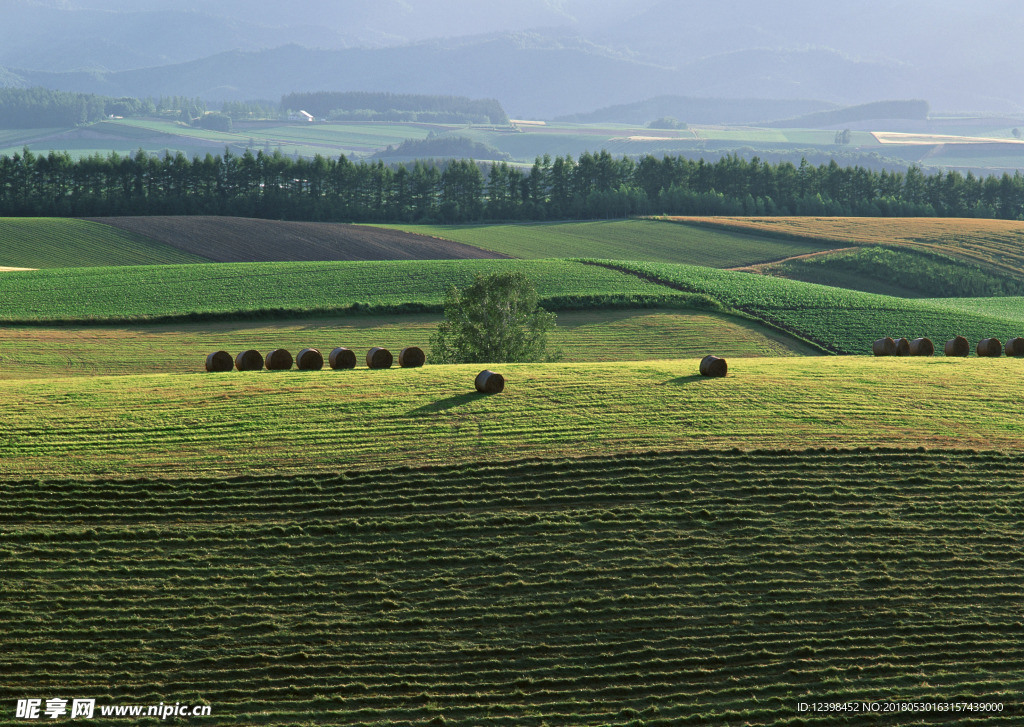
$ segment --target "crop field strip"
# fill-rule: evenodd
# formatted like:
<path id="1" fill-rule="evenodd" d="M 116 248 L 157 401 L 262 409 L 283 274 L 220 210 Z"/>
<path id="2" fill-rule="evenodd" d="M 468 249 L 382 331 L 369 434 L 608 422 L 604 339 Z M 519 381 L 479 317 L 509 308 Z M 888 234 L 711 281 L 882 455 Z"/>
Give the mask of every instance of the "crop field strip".
<path id="1" fill-rule="evenodd" d="M 207 258 L 160 243 L 147 237 L 85 220 L 61 218 L 0 218 L 0 266 L 34 268 L 55 268 L 127 265 L 152 265 L 208 262 Z"/>
<path id="2" fill-rule="evenodd" d="M 388 306 L 433 307 L 438 312 L 450 286 L 467 287 L 477 274 L 519 270 L 532 279 L 542 300 L 611 297 L 668 303 L 688 300 L 686 295 L 617 271 L 601 271 L 578 262 L 558 260 L 408 260 L 404 261 L 244 263 L 87 268 L 4 273 L 0 278 L 0 322 L 142 321 L 167 317 L 185 318 L 196 315 L 264 317 L 280 314 L 308 316 L 341 312 L 358 303 L 365 310 L 387 311 Z"/>
<path id="3" fill-rule="evenodd" d="M 384 227 L 456 241 L 518 258 L 600 258 L 688 264 L 722 268 L 737 267 L 776 260 L 786 257 L 831 249 L 834 245 L 830 242 L 771 239 L 749 234 L 680 225 L 654 220 L 637 219 L 622 221 L 489 225 L 389 225 Z"/>
<path id="4" fill-rule="evenodd" d="M 1024 457 L 985 451 L 820 450 L 671 452 L 560 460 L 530 460 L 251 478 L 111 481 L 0 481 L 0 545 L 5 565 L 0 701 L 9 704 L 29 693 L 93 696 L 117 704 L 157 702 L 210 703 L 216 724 L 440 724 L 459 725 L 580 724 L 932 724 L 937 716 L 797 714 L 799 701 L 1003 702 L 1001 715 L 943 714 L 943 724 L 1014 724 L 1021 719 L 1024 661 L 1019 645 L 1024 591 L 1020 470 Z"/>
<path id="5" fill-rule="evenodd" d="M 1024 275 L 1024 222 L 1007 220 L 928 218 L 786 217 L 675 217 L 667 219 L 704 229 L 721 230 L 755 235 L 760 234 L 783 240 L 817 243 L 831 243 L 836 247 L 847 247 L 851 245 L 875 245 L 916 248 L 963 259 L 1002 272 L 1019 276 Z"/>
<path id="6" fill-rule="evenodd" d="M 50 328 L 34 326 L 0 328 L 0 380 L 150 373 L 184 373 L 202 370 L 205 354 L 221 349 L 234 353 L 253 348 L 265 353 L 281 346 L 294 354 L 303 347 L 315 347 L 326 353 L 341 344 L 361 354 L 373 346 L 382 346 L 396 353 L 409 344 L 424 348 L 431 363 L 429 340 L 442 318 L 436 315 L 406 315 L 402 316 L 355 316 L 274 323 L 219 323 L 107 327 L 99 326 Z M 697 356 L 710 347 L 723 356 L 767 356 L 810 355 L 817 353 L 798 341 L 742 319 L 718 314 L 653 309 L 642 310 L 562 311 L 549 337 L 550 347 L 563 352 L 564 360 L 577 362 L 637 360 Z"/>
<path id="7" fill-rule="evenodd" d="M 122 375 L 0 381 L 0 458 L 9 477 L 80 477 L 183 476 L 194 474 L 313 471 L 343 467 L 404 465 L 705 447 L 710 449 L 839 446 L 967 447 L 1014 450 L 1024 438 L 1020 404 L 1024 391 L 1024 359 L 880 359 L 861 357 L 737 358 L 730 360 L 728 379 L 706 379 L 698 374 L 699 359 L 604 363 L 504 364 L 496 368 L 507 380 L 503 394 L 483 397 L 472 389 L 481 365 L 432 366 L 416 369 Z"/>
<path id="8" fill-rule="evenodd" d="M 963 306 L 953 301 L 905 299 L 759 275 L 681 265 L 617 261 L 589 261 L 602 267 L 631 272 L 646 280 L 713 299 L 726 308 L 741 311 L 768 324 L 819 345 L 831 352 L 845 354 L 863 354 L 871 351 L 871 342 L 885 334 L 910 338 L 925 337 L 941 343 L 958 335 L 966 336 L 974 342 L 994 335 L 1002 340 L 1022 335 L 1020 315 L 999 317 L 1006 304 Z"/>

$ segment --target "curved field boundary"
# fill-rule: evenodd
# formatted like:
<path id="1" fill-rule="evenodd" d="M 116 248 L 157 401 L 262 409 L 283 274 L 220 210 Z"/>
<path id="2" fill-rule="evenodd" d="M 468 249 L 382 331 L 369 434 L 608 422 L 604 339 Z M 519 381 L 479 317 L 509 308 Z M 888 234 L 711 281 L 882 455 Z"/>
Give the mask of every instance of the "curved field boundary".
<path id="1" fill-rule="evenodd" d="M 669 217 L 664 219 L 699 228 L 765 236 L 782 240 L 831 243 L 838 247 L 856 245 L 878 245 L 898 248 L 907 246 L 962 259 L 1005 274 L 1024 276 L 1024 222 L 1003 220 L 940 218 L 786 217 Z"/>
<path id="2" fill-rule="evenodd" d="M 87 220 L 64 218 L 0 218 L 0 270 L 109 266 L 148 265 L 195 263 L 210 261 L 200 252 L 187 252 L 131 231 L 116 229 Z"/>
<path id="3" fill-rule="evenodd" d="M 1024 678 L 1021 577 L 1021 456 L 988 452 L 820 449 L 807 451 L 717 452 L 684 451 L 562 460 L 485 461 L 457 467 L 371 469 L 287 477 L 77 482 L 0 481 L 0 544 L 4 557 L 0 699 L 11 709 L 25 696 L 90 696 L 102 705 L 208 703 L 218 725 L 433 724 L 466 727 L 548 724 L 594 725 L 863 725 L 864 715 L 797 711 L 799 702 L 1003 705 L 999 712 L 943 711 L 942 725 L 1019 725 Z M 935 720 L 900 714 L 878 724 L 931 724 Z"/>
<path id="4" fill-rule="evenodd" d="M 826 250 L 835 246 L 815 241 L 770 239 L 755 234 L 671 224 L 651 219 L 482 225 L 391 225 L 386 227 L 460 242 L 519 258 L 577 258 L 581 257 L 689 264 L 720 268 L 727 268 L 773 261 L 785 257 Z"/>
<path id="5" fill-rule="evenodd" d="M 377 227 L 335 223 L 293 222 L 244 218 L 207 216 L 157 216 L 149 217 L 97 218 L 93 220 L 120 230 L 147 237 L 191 254 L 199 255 L 216 262 L 410 260 L 471 259 L 507 258 L 505 254 L 451 241 Z"/>

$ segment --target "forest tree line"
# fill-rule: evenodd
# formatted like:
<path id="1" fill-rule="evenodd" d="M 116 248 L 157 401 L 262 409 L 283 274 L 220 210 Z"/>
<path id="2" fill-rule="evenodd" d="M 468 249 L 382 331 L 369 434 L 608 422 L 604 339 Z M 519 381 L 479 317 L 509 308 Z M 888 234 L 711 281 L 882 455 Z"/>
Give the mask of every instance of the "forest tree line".
<path id="1" fill-rule="evenodd" d="M 34 154 L 26 149 L 20 154 L 0 157 L 0 216 L 228 215 L 293 220 L 372 222 L 457 222 L 618 218 L 646 214 L 693 215 L 798 215 L 978 217 L 1024 219 L 1024 177 L 1020 173 L 981 177 L 954 171 L 926 174 L 915 166 L 906 171 L 875 171 L 855 166 L 772 163 L 730 155 L 713 162 L 676 157 L 615 158 L 607 152 L 537 158 L 532 168 L 467 160 L 428 161 L 391 165 L 338 158 L 291 158 L 278 152 L 211 155 L 189 158 L 180 153 L 93 156 L 76 161 L 66 153 Z"/>

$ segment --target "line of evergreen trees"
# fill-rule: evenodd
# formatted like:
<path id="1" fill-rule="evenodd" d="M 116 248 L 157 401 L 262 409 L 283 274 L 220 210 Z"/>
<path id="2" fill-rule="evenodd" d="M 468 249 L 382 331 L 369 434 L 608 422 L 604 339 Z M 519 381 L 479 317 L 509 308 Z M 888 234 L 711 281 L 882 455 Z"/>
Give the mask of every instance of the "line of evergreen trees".
<path id="1" fill-rule="evenodd" d="M 92 123 L 111 116 L 132 117 L 173 113 L 183 120 L 191 121 L 202 116 L 206 109 L 205 103 L 200 100 L 174 96 L 157 100 L 128 97 L 115 98 L 100 95 L 57 91 L 40 87 L 27 88 L 0 88 L 0 128 L 12 129 L 58 127 Z"/>
<path id="2" fill-rule="evenodd" d="M 140 150 L 133 156 L 97 155 L 74 162 L 67 153 L 34 154 L 26 149 L 20 154 L 0 157 L 0 216 L 78 216 L 194 214 L 249 216 L 277 219 L 376 222 L 472 222 L 486 220 L 534 220 L 615 218 L 638 214 L 755 215 L 949 216 L 1024 219 L 1024 178 L 1021 174 L 981 177 L 951 172 L 927 175 L 915 166 L 906 172 L 873 171 L 857 166 L 770 163 L 731 155 L 714 162 L 674 157 L 614 158 L 606 151 L 573 157 L 538 158 L 530 170 L 501 162 L 485 165 L 468 160 L 424 161 L 400 165 L 354 162 L 345 157 L 304 159 L 263 152 L 187 158 L 181 153 L 156 157 Z"/>

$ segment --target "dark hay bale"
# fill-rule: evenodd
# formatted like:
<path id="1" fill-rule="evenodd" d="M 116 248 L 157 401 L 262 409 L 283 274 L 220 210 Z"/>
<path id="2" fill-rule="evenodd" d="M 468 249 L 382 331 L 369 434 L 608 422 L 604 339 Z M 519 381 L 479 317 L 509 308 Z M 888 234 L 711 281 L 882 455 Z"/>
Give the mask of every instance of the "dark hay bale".
<path id="1" fill-rule="evenodd" d="M 977 347 L 977 355 L 980 357 L 997 357 L 1001 356 L 1003 349 L 1001 342 L 995 338 L 988 338 L 980 341 Z"/>
<path id="2" fill-rule="evenodd" d="M 895 346 L 895 356 L 910 356 L 910 341 L 905 338 L 900 338 L 894 340 Z"/>
<path id="3" fill-rule="evenodd" d="M 888 337 L 878 339 L 873 343 L 872 348 L 873 354 L 876 356 L 893 356 L 896 352 L 896 345 L 894 340 Z"/>
<path id="4" fill-rule="evenodd" d="M 209 354 L 206 358 L 206 371 L 211 372 L 224 372 L 232 370 L 234 362 L 230 354 L 225 351 L 217 351 Z"/>
<path id="5" fill-rule="evenodd" d="M 235 367 L 240 371 L 254 371 L 261 370 L 264 364 L 264 360 L 262 354 L 255 350 L 247 350 L 238 354 L 235 359 Z"/>
<path id="6" fill-rule="evenodd" d="M 391 367 L 393 363 L 393 355 L 386 349 L 379 347 L 372 347 L 366 355 L 366 363 L 369 368 L 374 369 L 386 369 Z"/>
<path id="7" fill-rule="evenodd" d="M 285 349 L 273 349 L 267 355 L 265 361 L 265 365 L 268 370 L 291 370 L 293 363 L 293 358 L 289 351 Z"/>
<path id="8" fill-rule="evenodd" d="M 933 356 L 935 352 L 934 343 L 926 337 L 913 339 L 910 343 L 910 356 Z"/>
<path id="9" fill-rule="evenodd" d="M 1005 352 L 1007 356 L 1014 357 L 1024 357 L 1024 338 L 1016 337 L 1008 340 L 1005 346 Z"/>
<path id="10" fill-rule="evenodd" d="M 962 336 L 958 336 L 946 342 L 944 350 L 946 356 L 955 357 L 969 357 L 970 347 L 968 339 Z"/>
<path id="11" fill-rule="evenodd" d="M 355 353 L 350 349 L 343 347 L 337 347 L 330 352 L 329 357 L 329 364 L 332 369 L 354 369 L 357 363 Z"/>
<path id="12" fill-rule="evenodd" d="M 422 367 L 425 362 L 425 353 L 419 348 L 414 346 L 403 348 L 400 352 L 398 361 L 400 367 L 407 368 Z"/>
<path id="13" fill-rule="evenodd" d="M 323 357 L 320 351 L 314 348 L 307 348 L 301 350 L 298 355 L 296 361 L 299 370 L 322 370 L 324 362 Z"/>
<path id="14" fill-rule="evenodd" d="M 728 368 L 727 362 L 724 358 L 716 357 L 718 356 L 708 355 L 701 360 L 699 369 L 701 375 L 709 377 L 726 377 Z"/>
<path id="15" fill-rule="evenodd" d="M 475 381 L 475 387 L 478 392 L 485 394 L 494 394 L 503 392 L 505 382 L 502 375 L 488 370 L 484 370 L 477 375 Z"/>

